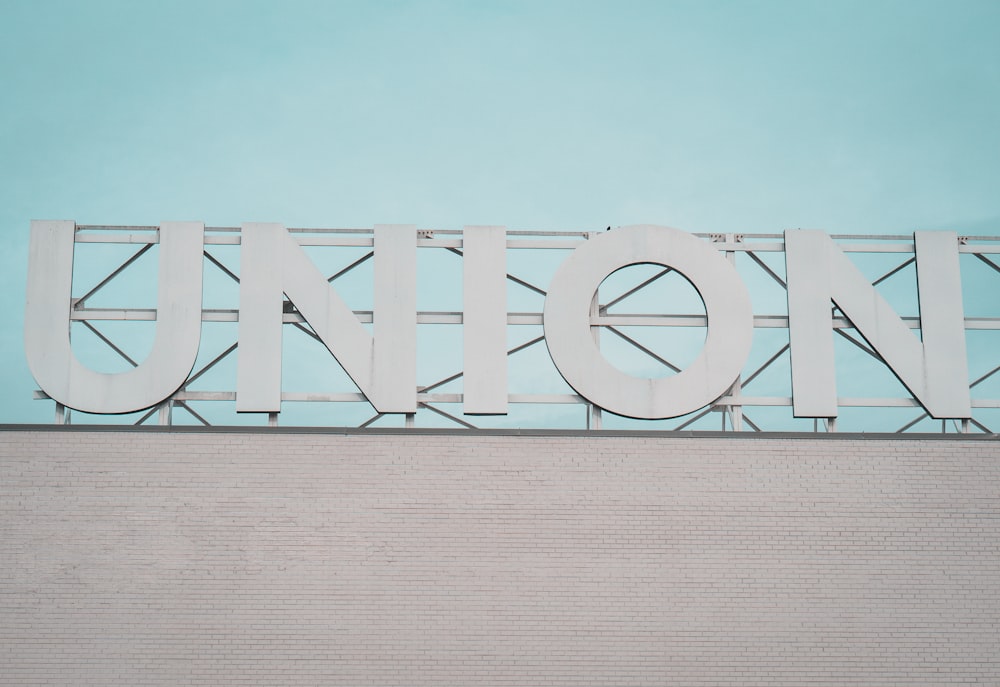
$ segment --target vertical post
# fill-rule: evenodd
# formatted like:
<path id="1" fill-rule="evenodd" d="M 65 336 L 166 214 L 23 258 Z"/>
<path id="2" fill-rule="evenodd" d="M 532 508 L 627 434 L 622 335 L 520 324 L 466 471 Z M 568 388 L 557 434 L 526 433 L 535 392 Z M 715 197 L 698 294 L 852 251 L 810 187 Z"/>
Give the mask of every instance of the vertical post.
<path id="1" fill-rule="evenodd" d="M 66 408 L 63 404 L 56 402 L 55 407 L 55 417 L 54 421 L 56 425 L 60 425 L 67 424 L 67 419 L 68 412 Z"/>
<path id="2" fill-rule="evenodd" d="M 268 412 L 268 426 L 273 427 L 278 426 L 278 412 Z"/>
<path id="3" fill-rule="evenodd" d="M 405 427 L 409 429 L 415 427 L 415 413 L 405 413 Z"/>
<path id="4" fill-rule="evenodd" d="M 158 411 L 158 424 L 164 426 L 172 424 L 172 401 L 169 399 L 161 404 Z"/>

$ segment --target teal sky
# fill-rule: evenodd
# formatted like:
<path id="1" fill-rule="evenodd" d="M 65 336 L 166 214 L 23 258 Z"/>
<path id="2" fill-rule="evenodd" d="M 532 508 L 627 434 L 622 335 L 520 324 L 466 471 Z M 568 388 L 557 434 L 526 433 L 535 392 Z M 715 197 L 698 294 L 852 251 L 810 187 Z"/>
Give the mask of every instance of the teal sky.
<path id="1" fill-rule="evenodd" d="M 23 356 L 22 323 L 29 219 L 74 218 L 78 223 L 153 224 L 172 219 L 199 219 L 213 226 L 275 220 L 294 226 L 365 226 L 392 221 L 436 228 L 499 223 L 515 229 L 581 230 L 636 223 L 666 224 L 694 232 L 774 232 L 797 226 L 847 233 L 900 233 L 929 228 L 994 235 L 1000 226 L 1000 2 L 250 2 L 0 1 L 0 306 L 7 318 L 0 343 L 3 365 L 0 422 L 50 422 L 51 404 L 31 401 L 32 381 Z"/>

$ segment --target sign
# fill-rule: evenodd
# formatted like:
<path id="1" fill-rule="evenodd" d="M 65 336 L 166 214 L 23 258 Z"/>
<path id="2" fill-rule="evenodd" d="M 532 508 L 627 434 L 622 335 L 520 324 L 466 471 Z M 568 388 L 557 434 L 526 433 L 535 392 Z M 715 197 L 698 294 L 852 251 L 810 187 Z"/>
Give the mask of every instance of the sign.
<path id="1" fill-rule="evenodd" d="M 570 387 L 594 407 L 633 419 L 677 418 L 719 402 L 737 387 L 751 350 L 757 320 L 744 282 L 730 259 L 735 250 L 751 251 L 739 236 L 714 242 L 665 226 L 637 225 L 591 234 L 569 253 L 548 284 L 541 321 L 551 361 Z M 286 296 L 378 413 L 415 414 L 421 401 L 416 360 L 417 245 L 438 242 L 410 225 L 376 225 L 369 240 L 374 254 L 373 331 L 367 330 L 302 248 L 301 239 L 277 223 L 245 223 L 238 232 L 240 251 L 237 370 L 234 398 L 238 412 L 279 414 L 282 402 L 281 355 Z M 839 405 L 834 361 L 834 304 L 922 407 L 934 418 L 969 419 L 972 413 L 959 262 L 961 239 L 953 232 L 915 232 L 911 242 L 918 276 L 920 336 L 886 301 L 829 234 L 812 230 L 790 230 L 782 234 L 786 276 L 787 300 L 792 406 L 795 417 L 837 418 Z M 166 222 L 142 240 L 160 245 L 155 343 L 149 356 L 130 371 L 118 374 L 97 373 L 80 363 L 71 347 L 68 324 L 81 304 L 72 297 L 74 250 L 79 228 L 71 221 L 34 221 L 31 230 L 25 337 L 28 364 L 43 393 L 66 407 L 90 413 L 130 413 L 163 404 L 182 389 L 194 369 L 201 334 L 203 253 L 209 245 L 202 222 Z M 600 284 L 617 269 L 638 264 L 656 264 L 679 272 L 694 286 L 706 307 L 707 337 L 698 357 L 675 375 L 653 379 L 630 376 L 610 364 L 594 341 L 591 328 L 602 325 L 593 303 Z M 516 242 L 503 227 L 469 227 L 445 243 L 464 259 L 462 328 L 464 345 L 462 411 L 463 415 L 507 414 L 510 397 L 507 375 L 507 249 Z"/>

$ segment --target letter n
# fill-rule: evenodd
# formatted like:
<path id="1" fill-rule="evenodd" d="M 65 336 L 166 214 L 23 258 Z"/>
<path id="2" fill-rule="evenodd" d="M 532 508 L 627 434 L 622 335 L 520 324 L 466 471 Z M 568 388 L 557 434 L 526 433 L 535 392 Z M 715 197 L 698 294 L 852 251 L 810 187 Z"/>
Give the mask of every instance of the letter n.
<path id="1" fill-rule="evenodd" d="M 951 232 L 918 232 L 914 234 L 922 342 L 909 328 L 827 234 L 814 230 L 790 230 L 785 232 L 786 266 L 794 416 L 801 417 L 837 417 L 837 407 L 831 301 L 835 303 L 927 412 L 935 418 L 970 418 L 971 413 L 957 236 Z"/>
<path id="2" fill-rule="evenodd" d="M 409 225 L 376 225 L 374 233 L 374 332 L 371 336 L 294 239 L 281 224 L 247 223 L 242 226 L 237 394 L 237 412 L 280 412 L 281 396 L 282 293 L 287 295 L 312 329 L 378 412 L 412 413 L 416 411 L 416 228 Z"/>

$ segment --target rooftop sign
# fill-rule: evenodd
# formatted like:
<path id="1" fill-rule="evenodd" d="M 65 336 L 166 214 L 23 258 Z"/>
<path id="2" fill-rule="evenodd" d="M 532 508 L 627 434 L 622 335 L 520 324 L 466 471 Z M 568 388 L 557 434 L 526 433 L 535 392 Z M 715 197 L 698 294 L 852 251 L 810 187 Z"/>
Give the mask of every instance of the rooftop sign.
<path id="1" fill-rule="evenodd" d="M 888 368 L 910 392 L 905 405 L 920 405 L 930 417 L 960 421 L 966 430 L 973 417 L 965 330 L 1000 327 L 996 321 L 971 322 L 964 317 L 960 253 L 970 252 L 1000 271 L 985 254 L 1000 252 L 1000 244 L 974 245 L 950 232 L 918 232 L 904 241 L 844 245 L 822 231 L 794 230 L 767 237 L 719 235 L 702 238 L 664 226 L 636 225 L 602 232 L 552 235 L 511 232 L 496 226 L 467 227 L 463 232 L 432 232 L 405 225 L 376 225 L 373 230 L 288 230 L 280 224 L 248 223 L 237 229 L 207 229 L 199 222 L 168 222 L 156 228 L 79 227 L 72 221 L 32 222 L 25 330 L 25 354 L 42 393 L 62 407 L 90 413 L 119 414 L 152 409 L 168 420 L 170 407 L 200 400 L 233 400 L 238 413 L 266 413 L 275 424 L 284 400 L 368 401 L 377 413 L 412 416 L 425 407 L 469 427 L 477 415 L 506 415 L 510 403 L 587 403 L 593 428 L 600 423 L 600 410 L 642 420 L 677 418 L 712 409 L 725 411 L 733 428 L 743 428 L 744 406 L 791 405 L 794 417 L 822 419 L 829 427 L 843 405 L 899 405 L 898 401 L 846 399 L 838 395 L 834 335 L 853 328 L 863 341 L 851 339 Z M 128 266 L 128 261 L 84 296 L 73 297 L 74 246 L 82 242 L 138 243 L 142 252 L 158 244 L 158 296 L 155 310 L 92 309 L 86 300 Z M 597 294 L 608 276 L 631 265 L 651 265 L 683 275 L 700 295 L 704 313 L 684 316 L 662 302 L 662 313 L 610 314 Z M 148 356 L 125 373 L 94 372 L 78 360 L 70 341 L 68 322 L 100 320 L 156 320 L 155 341 Z M 357 387 L 346 394 L 313 394 L 306 400 L 282 390 L 282 325 L 308 326 Z M 540 323 L 551 361 L 574 394 L 556 398 L 511 393 L 508 377 L 508 327 Z M 434 394 L 435 384 L 422 384 L 416 354 L 418 324 L 459 324 L 462 328 L 460 394 Z M 239 328 L 235 388 L 210 392 L 188 390 L 199 354 L 202 321 L 232 321 Z M 417 257 L 418 249 L 444 248 L 462 258 L 462 312 L 417 312 Z M 904 253 L 907 260 L 891 273 L 915 264 L 920 318 L 900 316 L 848 256 L 855 252 Z M 790 397 L 752 397 L 742 389 L 754 378 L 746 372 L 756 328 L 787 328 L 787 344 L 768 363 L 789 352 Z M 680 369 L 614 328 L 624 326 L 695 326 L 705 328 L 704 344 L 691 362 Z M 624 373 L 603 355 L 597 333 L 604 328 L 617 332 L 643 352 L 675 369 L 675 374 L 650 378 Z M 755 313 L 746 281 L 735 264 L 739 253 L 788 292 L 784 313 Z M 567 253 L 544 289 L 509 273 L 509 251 L 558 249 Z M 371 313 L 351 310 L 332 280 L 371 257 L 374 267 Z M 239 307 L 223 312 L 203 308 L 203 272 L 210 261 L 239 283 Z M 303 248 L 312 245 L 368 248 L 367 256 L 331 278 L 324 275 Z M 507 284 L 514 282 L 544 295 L 544 307 L 537 313 L 509 313 Z M 208 251 L 215 245 L 239 245 L 238 276 Z M 756 254 L 784 252 L 784 278 Z M 458 404 L 456 412 L 444 412 L 434 404 Z"/>

